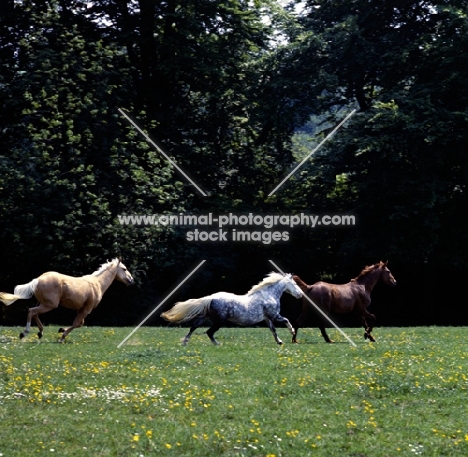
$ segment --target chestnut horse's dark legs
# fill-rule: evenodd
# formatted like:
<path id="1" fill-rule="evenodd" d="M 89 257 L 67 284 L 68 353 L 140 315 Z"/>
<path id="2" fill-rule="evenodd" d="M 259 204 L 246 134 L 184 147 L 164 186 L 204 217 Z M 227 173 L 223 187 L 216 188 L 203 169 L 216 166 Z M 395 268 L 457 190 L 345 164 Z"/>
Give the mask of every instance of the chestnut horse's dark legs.
<path id="1" fill-rule="evenodd" d="M 334 341 L 330 339 L 326 331 L 325 326 L 324 326 L 319 327 L 319 328 L 323 337 L 327 343 L 334 343 Z"/>
<path id="2" fill-rule="evenodd" d="M 308 310 L 307 310 L 306 306 L 303 305 L 303 309 L 301 314 L 297 319 L 295 323 L 294 330 L 294 332 L 292 336 L 292 343 L 298 343 L 297 339 L 297 335 L 299 328 L 303 327 L 306 321 L 309 314 Z"/>
<path id="3" fill-rule="evenodd" d="M 296 321 L 293 334 L 292 341 L 294 343 L 298 343 L 297 336 L 299 328 L 303 327 L 310 313 L 308 309 L 308 303 L 306 308 L 304 306 L 302 313 Z M 326 326 L 325 321 L 323 317 L 317 316 L 319 323 L 318 328 L 319 328 L 324 339 L 328 343 L 333 343 L 334 341 L 330 339 L 326 331 Z"/>
<path id="4" fill-rule="evenodd" d="M 372 342 L 376 342 L 375 338 L 371 335 L 372 330 L 376 320 L 375 315 L 372 314 L 366 311 L 365 310 L 365 314 L 361 316 L 362 322 L 362 324 L 365 330 L 364 337 L 365 339 L 369 339 Z M 370 321 L 370 324 L 367 322 Z"/>

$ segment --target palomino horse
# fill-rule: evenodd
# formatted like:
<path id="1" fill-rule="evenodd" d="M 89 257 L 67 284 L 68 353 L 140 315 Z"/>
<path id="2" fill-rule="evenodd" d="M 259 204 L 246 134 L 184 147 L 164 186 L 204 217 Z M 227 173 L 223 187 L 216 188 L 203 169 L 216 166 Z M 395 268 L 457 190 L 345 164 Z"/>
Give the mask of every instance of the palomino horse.
<path id="1" fill-rule="evenodd" d="M 77 310 L 77 315 L 73 322 L 72 326 L 66 329 L 60 329 L 59 332 L 63 333 L 59 341 L 63 342 L 68 334 L 74 329 L 82 326 L 86 317 L 100 302 L 104 293 L 115 279 L 120 281 L 127 285 L 131 285 L 134 281 L 132 276 L 120 259 L 117 258 L 104 264 L 94 273 L 80 277 L 74 277 L 55 272 L 47 272 L 27 284 L 15 286 L 14 294 L 0 292 L 0 300 L 8 306 L 17 300 L 30 298 L 34 295 L 39 302 L 38 306 L 29 309 L 26 327 L 19 337 L 23 339 L 30 331 L 32 317 L 39 328 L 38 337 L 42 338 L 43 326 L 38 315 L 54 310 L 60 305 L 66 308 Z"/>
<path id="2" fill-rule="evenodd" d="M 267 324 L 278 344 L 283 344 L 277 335 L 273 322 L 285 323 L 293 335 L 294 331 L 288 319 L 279 314 L 280 306 L 280 298 L 284 291 L 299 299 L 302 295 L 302 291 L 292 279 L 290 274 L 283 275 L 272 271 L 264 280 L 250 289 L 246 295 L 238 295 L 226 292 L 220 292 L 204 297 L 176 303 L 173 308 L 161 314 L 163 318 L 173 323 L 182 323 L 195 319 L 189 332 L 182 341 L 185 346 L 193 332 L 202 325 L 206 318 L 211 318 L 212 325 L 206 333 L 212 342 L 218 346 L 218 342 L 214 337 L 214 333 L 220 329 L 227 321 L 244 326 L 255 324 L 264 320 Z"/>
<path id="3" fill-rule="evenodd" d="M 371 334 L 376 319 L 375 316 L 367 311 L 367 307 L 371 304 L 371 293 L 376 283 L 380 280 L 395 287 L 396 281 L 387 266 L 387 262 L 381 262 L 365 267 L 358 276 L 347 283 L 338 285 L 326 283 L 321 281 L 309 286 L 297 276 L 292 277 L 307 296 L 328 315 L 332 312 L 340 314 L 349 313 L 354 313 L 360 315 L 365 331 L 364 336 L 374 343 L 375 339 Z M 302 313 L 296 321 L 295 330 L 292 342 L 297 343 L 297 334 L 298 330 L 304 323 L 307 317 L 312 310 L 312 305 L 304 296 Z M 324 318 L 319 318 L 319 327 L 322 335 L 326 342 L 332 342 L 326 332 Z"/>

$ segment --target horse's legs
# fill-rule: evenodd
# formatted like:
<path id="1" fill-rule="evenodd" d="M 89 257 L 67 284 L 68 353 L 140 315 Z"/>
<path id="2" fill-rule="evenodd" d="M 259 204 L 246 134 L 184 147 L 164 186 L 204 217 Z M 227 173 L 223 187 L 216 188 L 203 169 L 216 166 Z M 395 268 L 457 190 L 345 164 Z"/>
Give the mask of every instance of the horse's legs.
<path id="1" fill-rule="evenodd" d="M 295 331 L 290 322 L 287 318 L 284 317 L 279 314 L 274 315 L 276 316 L 269 317 L 265 317 L 265 320 L 275 339 L 278 344 L 283 344 L 282 340 L 280 339 L 279 338 L 277 334 L 276 329 L 273 324 L 273 321 L 284 324 L 287 326 L 294 338 L 295 332 Z"/>
<path id="2" fill-rule="evenodd" d="M 214 333 L 218 331 L 221 327 L 221 323 L 217 322 L 214 322 L 212 326 L 208 329 L 206 333 L 212 342 L 213 344 L 217 345 L 221 344 L 214 338 Z"/>
<path id="3" fill-rule="evenodd" d="M 334 343 L 334 341 L 330 339 L 326 331 L 326 328 L 324 323 L 320 323 L 319 328 L 323 337 L 327 343 Z"/>
<path id="4" fill-rule="evenodd" d="M 308 316 L 308 312 L 303 307 L 303 310 L 301 314 L 296 321 L 295 324 L 294 332 L 292 338 L 292 343 L 298 343 L 297 339 L 297 335 L 299 328 L 301 328 L 306 320 L 307 316 Z"/>
<path id="5" fill-rule="evenodd" d="M 285 317 L 284 317 L 279 314 L 278 314 L 274 317 L 274 321 L 280 323 L 285 324 L 293 336 L 294 337 L 296 333 L 296 332 L 289 320 Z"/>
<path id="6" fill-rule="evenodd" d="M 44 328 L 42 323 L 40 320 L 38 315 L 34 315 L 34 319 L 38 327 L 39 331 L 37 335 L 39 339 L 41 339 L 43 335 L 43 330 Z"/>
<path id="7" fill-rule="evenodd" d="M 361 316 L 361 321 L 362 325 L 365 330 L 364 337 L 366 340 L 368 337 L 367 331 L 368 325 L 366 319 L 364 315 Z"/>
<path id="8" fill-rule="evenodd" d="M 23 339 L 30 331 L 32 317 L 31 315 L 31 311 L 32 307 L 28 310 L 27 321 L 24 331 L 19 334 L 20 339 Z"/>
<path id="9" fill-rule="evenodd" d="M 368 338 L 371 342 L 375 342 L 376 340 L 375 339 L 371 334 L 374 324 L 375 326 L 376 319 L 375 315 L 371 314 L 366 309 L 364 313 L 361 317 L 363 326 L 365 330 L 364 337 L 366 339 Z M 368 324 L 368 319 L 372 323 Z"/>
<path id="10" fill-rule="evenodd" d="M 184 338 L 182 341 L 183 346 L 187 345 L 188 342 L 192 334 L 198 327 L 202 325 L 205 319 L 204 317 L 200 317 L 193 323 L 188 333 Z"/>
<path id="11" fill-rule="evenodd" d="M 63 328 L 59 329 L 59 332 L 63 334 L 59 340 L 60 343 L 63 343 L 65 339 L 68 335 L 73 329 L 81 327 L 84 323 L 85 317 L 90 313 L 87 311 L 80 310 L 74 320 L 71 327 L 64 329 Z"/>
<path id="12" fill-rule="evenodd" d="M 274 337 L 277 344 L 281 345 L 283 344 L 282 340 L 278 337 L 277 333 L 272 321 L 269 318 L 265 317 L 265 322 L 266 322 Z"/>
<path id="13" fill-rule="evenodd" d="M 302 313 L 299 317 L 296 322 L 295 331 L 292 341 L 293 343 L 297 343 L 297 334 L 300 327 L 302 327 L 307 318 L 309 314 L 309 311 L 305 308 L 304 308 Z M 318 322 L 319 322 L 318 326 L 324 339 L 327 343 L 333 343 L 334 341 L 330 339 L 326 331 L 325 324 L 325 322 L 323 318 L 319 316 L 318 318 Z"/>
<path id="14" fill-rule="evenodd" d="M 42 336 L 43 326 L 41 322 L 38 317 L 39 314 L 42 314 L 47 312 L 54 308 L 58 307 L 53 305 L 51 306 L 47 306 L 39 302 L 38 305 L 29 309 L 28 311 L 27 320 L 26 326 L 23 332 L 20 333 L 20 339 L 24 338 L 30 331 L 32 319 L 34 319 L 39 328 L 38 337 L 41 338 Z"/>
<path id="15" fill-rule="evenodd" d="M 187 344 L 192 334 L 196 329 L 202 325 L 205 320 L 205 317 L 200 317 L 193 323 L 188 333 L 184 338 L 182 342 L 184 346 Z M 217 345 L 221 344 L 214 338 L 214 333 L 218 331 L 221 327 L 221 323 L 218 321 L 213 321 L 213 324 L 206 332 L 213 344 Z"/>

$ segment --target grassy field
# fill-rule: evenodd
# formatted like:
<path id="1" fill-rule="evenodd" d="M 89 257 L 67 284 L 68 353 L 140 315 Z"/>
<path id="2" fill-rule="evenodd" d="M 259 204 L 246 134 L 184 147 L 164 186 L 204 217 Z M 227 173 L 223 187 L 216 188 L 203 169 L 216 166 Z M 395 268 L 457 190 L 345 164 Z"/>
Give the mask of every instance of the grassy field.
<path id="1" fill-rule="evenodd" d="M 317 329 L 301 329 L 298 345 L 292 345 L 286 329 L 278 329 L 286 345 L 277 347 L 268 329 L 223 329 L 218 333 L 221 346 L 213 346 L 201 328 L 183 348 L 179 341 L 187 330 L 178 328 L 141 328 L 119 350 L 118 345 L 131 332 L 130 328 L 81 328 L 72 333 L 65 344 L 57 344 L 57 327 L 49 326 L 39 344 L 34 334 L 21 341 L 17 338 L 21 328 L 0 328 L 0 457 L 32 455 L 89 456 L 286 456 L 388 457 L 393 456 L 468 456 L 468 450 L 468 331 L 467 327 L 376 328 L 377 344 L 365 342 L 360 329 L 344 329 L 357 344 L 355 349 L 334 329 L 329 335 L 338 342 L 332 345 L 324 343 Z"/>

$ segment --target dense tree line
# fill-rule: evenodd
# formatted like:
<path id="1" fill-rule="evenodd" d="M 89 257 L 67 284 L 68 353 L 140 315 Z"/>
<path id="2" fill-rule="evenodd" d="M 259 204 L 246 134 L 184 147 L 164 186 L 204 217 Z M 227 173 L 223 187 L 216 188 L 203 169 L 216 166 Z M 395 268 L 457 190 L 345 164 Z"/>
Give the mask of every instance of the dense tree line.
<path id="1" fill-rule="evenodd" d="M 321 279 L 347 282 L 367 264 L 386 259 L 399 283 L 396 290 L 376 289 L 376 306 L 383 322 L 398 325 L 418 323 L 468 323 L 468 315 L 447 299 L 447 283 L 456 291 L 468 272 L 466 223 L 468 163 L 466 159 L 467 131 L 468 6 L 466 1 L 362 0 L 306 1 L 284 7 L 275 0 L 122 1 L 5 0 L 0 16 L 0 96 L 4 103 L 0 115 L 0 187 L 1 247 L 0 290 L 8 291 L 50 269 L 74 275 L 88 274 L 109 258 L 121 255 L 139 284 L 131 290 L 114 286 L 89 321 L 105 324 L 131 324 L 138 321 L 202 259 L 208 260 L 194 279 L 178 291 L 179 297 L 198 296 L 222 289 L 243 293 L 271 269 L 269 258 L 311 283 Z M 357 226 L 288 229 L 287 242 L 189 242 L 185 226 L 121 226 L 118 216 L 133 214 L 352 214 Z M 272 189 L 354 108 L 357 113 L 271 196 Z M 202 195 L 118 110 L 123 110 L 174 160 L 207 195 Z M 17 304 L 0 313 L 4 323 L 15 323 L 24 310 Z"/>

